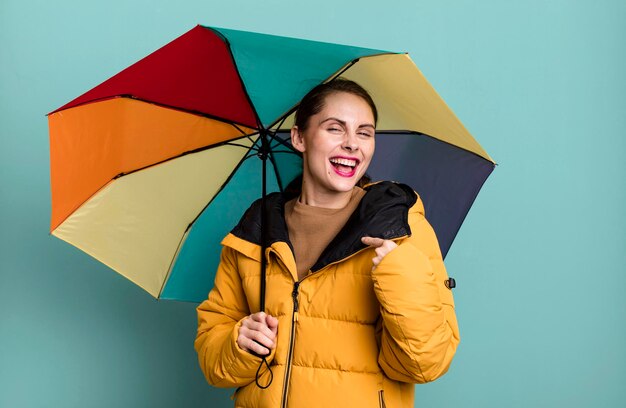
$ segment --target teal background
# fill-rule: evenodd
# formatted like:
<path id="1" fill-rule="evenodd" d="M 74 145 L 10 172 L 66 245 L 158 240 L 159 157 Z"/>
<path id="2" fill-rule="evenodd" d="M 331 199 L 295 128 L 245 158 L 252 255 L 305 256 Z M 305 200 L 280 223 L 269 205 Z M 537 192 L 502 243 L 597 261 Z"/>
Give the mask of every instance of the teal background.
<path id="1" fill-rule="evenodd" d="M 230 391 L 210 389 L 199 371 L 192 345 L 195 334 L 195 305 L 153 300 L 147 293 L 71 246 L 47 234 L 50 213 L 49 158 L 46 113 L 74 98 L 199 23 L 380 49 L 407 50 L 436 89 L 499 164 L 479 196 L 449 254 L 446 265 L 459 284 L 454 292 L 463 340 L 450 372 L 435 383 L 416 387 L 416 407 L 622 407 L 626 396 L 626 233 L 626 167 L 624 163 L 626 126 L 626 3 L 622 1 L 434 1 L 315 1 L 304 2 L 243 0 L 185 2 L 109 0 L 105 2 L 1 0 L 0 17 L 0 407 L 228 407 Z"/>

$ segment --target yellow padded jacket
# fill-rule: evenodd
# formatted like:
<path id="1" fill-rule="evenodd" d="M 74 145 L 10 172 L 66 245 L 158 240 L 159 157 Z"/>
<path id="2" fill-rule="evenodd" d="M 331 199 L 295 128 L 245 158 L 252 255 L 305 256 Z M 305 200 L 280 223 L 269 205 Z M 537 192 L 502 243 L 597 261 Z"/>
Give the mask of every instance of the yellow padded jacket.
<path id="1" fill-rule="evenodd" d="M 346 225 L 320 257 L 308 276 L 298 282 L 296 265 L 289 241 L 283 212 L 285 199 L 277 193 L 267 197 L 268 235 L 266 293 L 266 312 L 279 319 L 276 347 L 267 358 L 271 371 L 257 357 L 242 350 L 236 343 L 239 328 L 244 318 L 259 310 L 260 264 L 260 202 L 253 204 L 235 229 L 225 237 L 214 287 L 207 298 L 198 308 L 198 331 L 195 344 L 200 366 L 210 384 L 219 387 L 237 387 L 234 406 L 247 408 L 368 407 L 413 407 L 414 383 L 423 383 L 435 380 L 447 371 L 459 342 L 459 335 L 452 294 L 444 283 L 448 279 L 434 232 L 425 218 L 422 201 L 407 185 L 384 182 L 366 186 L 367 192 Z M 359 240 L 364 234 L 393 240 L 398 244 L 372 272 L 373 249 L 364 246 Z M 254 383 L 257 375 L 260 384 L 272 383 L 265 390 Z"/>

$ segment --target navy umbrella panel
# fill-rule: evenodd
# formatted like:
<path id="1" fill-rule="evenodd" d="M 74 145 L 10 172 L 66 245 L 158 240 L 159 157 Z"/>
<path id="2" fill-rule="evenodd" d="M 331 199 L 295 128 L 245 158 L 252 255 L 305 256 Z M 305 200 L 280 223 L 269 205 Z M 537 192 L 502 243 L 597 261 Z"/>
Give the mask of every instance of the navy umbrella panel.
<path id="1" fill-rule="evenodd" d="M 408 133 L 401 134 L 379 133 L 377 137 L 376 152 L 368 172 L 373 180 L 392 180 L 410 185 L 420 196 L 424 204 L 426 217 L 436 233 L 443 256 L 446 256 L 470 208 L 482 186 L 495 167 L 493 163 L 475 154 L 430 137 L 424 135 Z"/>

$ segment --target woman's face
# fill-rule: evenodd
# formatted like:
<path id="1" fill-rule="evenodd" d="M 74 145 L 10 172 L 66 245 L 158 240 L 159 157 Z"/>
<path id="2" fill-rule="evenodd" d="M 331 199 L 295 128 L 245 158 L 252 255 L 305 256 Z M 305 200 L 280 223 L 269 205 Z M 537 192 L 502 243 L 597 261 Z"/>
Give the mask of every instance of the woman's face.
<path id="1" fill-rule="evenodd" d="M 367 102 L 360 97 L 346 92 L 336 92 L 326 97 L 323 109 L 318 113 L 309 118 L 307 130 L 301 131 L 295 126 L 292 130 L 292 144 L 299 151 L 303 153 L 303 187 L 322 194 L 330 194 L 351 191 L 356 184 L 364 174 L 369 165 L 375 149 L 375 125 L 373 113 Z"/>

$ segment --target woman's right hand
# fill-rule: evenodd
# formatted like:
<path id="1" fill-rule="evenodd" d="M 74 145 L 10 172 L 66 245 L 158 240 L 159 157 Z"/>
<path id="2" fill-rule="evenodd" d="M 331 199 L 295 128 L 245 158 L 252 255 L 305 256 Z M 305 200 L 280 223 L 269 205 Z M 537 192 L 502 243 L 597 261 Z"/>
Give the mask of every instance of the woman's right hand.
<path id="1" fill-rule="evenodd" d="M 250 353 L 260 356 L 265 356 L 270 354 L 271 350 L 275 348 L 278 324 L 278 319 L 263 312 L 257 312 L 245 318 L 240 327 L 238 335 L 237 342 L 240 348 Z"/>

